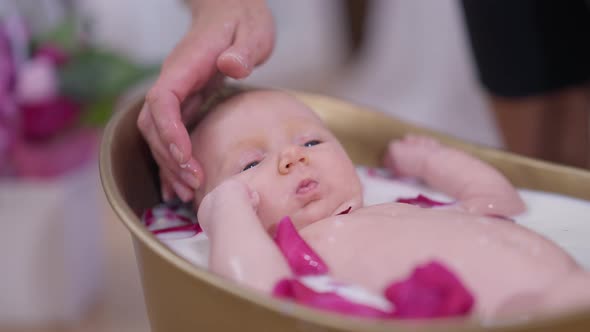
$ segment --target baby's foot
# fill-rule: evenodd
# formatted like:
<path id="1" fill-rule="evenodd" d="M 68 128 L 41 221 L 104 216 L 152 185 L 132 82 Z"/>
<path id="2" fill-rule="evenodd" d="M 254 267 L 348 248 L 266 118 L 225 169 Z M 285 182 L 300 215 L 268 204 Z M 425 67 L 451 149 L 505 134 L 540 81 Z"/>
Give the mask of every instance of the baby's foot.
<path id="1" fill-rule="evenodd" d="M 410 177 L 419 176 L 422 172 L 423 166 L 428 158 L 437 152 L 442 148 L 438 141 L 431 137 L 415 135 L 406 135 L 403 139 L 393 141 L 389 144 L 387 152 L 384 159 L 384 165 L 393 171 L 395 176 Z"/>

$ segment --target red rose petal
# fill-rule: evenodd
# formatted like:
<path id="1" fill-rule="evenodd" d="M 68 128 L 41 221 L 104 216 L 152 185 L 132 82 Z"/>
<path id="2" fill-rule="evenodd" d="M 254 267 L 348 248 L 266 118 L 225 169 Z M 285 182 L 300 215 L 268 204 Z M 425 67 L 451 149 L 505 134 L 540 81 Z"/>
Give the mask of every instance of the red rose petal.
<path id="1" fill-rule="evenodd" d="M 400 198 L 396 200 L 396 202 L 409 204 L 414 205 L 425 208 L 428 208 L 436 206 L 443 206 L 453 204 L 451 203 L 446 203 L 433 200 L 421 194 L 419 194 L 419 195 L 413 198 Z"/>
<path id="2" fill-rule="evenodd" d="M 165 203 L 145 211 L 142 217 L 142 223 L 155 235 L 166 235 L 166 239 L 180 239 L 194 236 L 202 232 L 200 225 L 196 222 L 196 216 L 187 208 L 174 203 Z"/>
<path id="3" fill-rule="evenodd" d="M 273 291 L 273 295 L 282 298 L 291 299 L 300 304 L 314 308 L 358 317 L 375 318 L 386 318 L 391 317 L 391 313 L 385 312 L 369 306 L 353 302 L 333 292 L 317 292 L 296 279 L 283 279 L 277 283 Z"/>
<path id="4" fill-rule="evenodd" d="M 386 289 L 385 295 L 396 307 L 395 317 L 400 318 L 428 318 L 458 316 L 463 316 L 469 314 L 474 304 L 474 298 L 455 275 L 441 264 L 437 262 L 432 262 L 421 266 L 417 267 L 409 278 L 403 281 L 394 283 Z"/>
<path id="5" fill-rule="evenodd" d="M 338 214 L 338 215 L 342 215 L 347 214 L 350 212 L 352 207 L 350 205 L 347 209 L 339 213 Z"/>
<path id="6" fill-rule="evenodd" d="M 184 225 L 154 230 L 152 232 L 154 235 L 166 233 L 177 232 L 185 232 L 189 231 L 194 233 L 193 236 L 202 232 L 202 230 L 199 224 L 190 224 L 188 225 Z"/>
<path id="7" fill-rule="evenodd" d="M 148 227 L 155 221 L 154 212 L 153 214 L 153 209 L 149 208 L 144 213 L 142 217 L 142 221 L 145 226 Z"/>

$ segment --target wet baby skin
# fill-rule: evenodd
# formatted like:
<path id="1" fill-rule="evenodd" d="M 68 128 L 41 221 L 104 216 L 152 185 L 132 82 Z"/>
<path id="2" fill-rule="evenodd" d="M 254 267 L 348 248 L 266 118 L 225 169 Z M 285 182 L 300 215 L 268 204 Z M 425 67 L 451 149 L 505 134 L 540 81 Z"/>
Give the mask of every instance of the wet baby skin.
<path id="1" fill-rule="evenodd" d="M 199 222 L 211 240 L 210 269 L 219 275 L 269 293 L 278 281 L 291 275 L 289 266 L 272 239 L 278 222 L 285 216 L 289 216 L 302 237 L 330 267 L 330 274 L 337 280 L 360 285 L 375 293 L 381 293 L 390 282 L 407 276 L 415 266 L 431 260 L 441 261 L 459 277 L 476 298 L 475 314 L 486 319 L 516 313 L 524 314 L 563 309 L 590 302 L 590 278 L 563 250 L 541 236 L 499 216 L 509 217 L 524 211 L 524 204 L 511 184 L 493 168 L 461 152 L 445 147 L 426 137 L 408 137 L 391 143 L 385 157 L 385 165 L 398 175 L 420 178 L 432 187 L 454 198 L 456 202 L 450 206 L 428 209 L 397 202 L 363 207 L 362 188 L 354 166 L 339 142 L 311 110 L 287 93 L 273 91 L 253 91 L 238 95 L 223 103 L 204 119 L 192 134 L 194 154 L 204 167 L 205 180 L 196 195 Z M 339 214 L 350 208 L 349 214 Z"/>

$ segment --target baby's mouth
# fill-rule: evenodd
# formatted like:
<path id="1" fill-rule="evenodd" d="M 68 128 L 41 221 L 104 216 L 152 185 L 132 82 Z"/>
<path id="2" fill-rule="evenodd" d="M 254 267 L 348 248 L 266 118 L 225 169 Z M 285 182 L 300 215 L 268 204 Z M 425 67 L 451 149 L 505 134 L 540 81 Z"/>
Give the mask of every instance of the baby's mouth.
<path id="1" fill-rule="evenodd" d="M 310 179 L 305 179 L 301 181 L 297 187 L 296 192 L 297 195 L 304 195 L 314 191 L 317 187 L 318 186 L 318 182 L 314 180 Z"/>

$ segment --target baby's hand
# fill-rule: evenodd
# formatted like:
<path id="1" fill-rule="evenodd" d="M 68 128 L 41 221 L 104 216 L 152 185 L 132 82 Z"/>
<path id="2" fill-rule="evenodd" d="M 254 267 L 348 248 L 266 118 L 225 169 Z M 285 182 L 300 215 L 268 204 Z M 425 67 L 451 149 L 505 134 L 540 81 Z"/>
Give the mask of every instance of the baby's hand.
<path id="1" fill-rule="evenodd" d="M 442 148 L 438 141 L 430 137 L 414 135 L 406 135 L 403 139 L 390 142 L 383 161 L 385 167 L 393 171 L 396 176 L 408 177 L 413 177 L 421 174 L 426 160 Z"/>
<path id="2" fill-rule="evenodd" d="M 212 225 L 229 220 L 237 219 L 240 215 L 245 213 L 249 210 L 256 212 L 259 202 L 259 196 L 257 192 L 252 190 L 248 185 L 234 178 L 229 178 L 223 182 L 205 196 L 199 205 L 197 217 L 200 225 L 208 235 Z"/>

